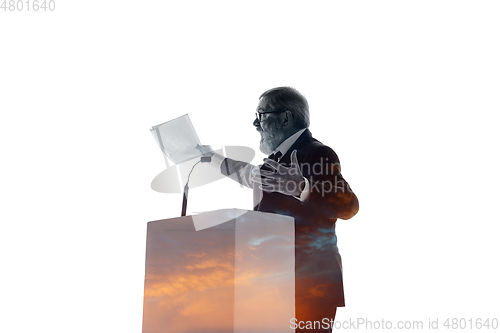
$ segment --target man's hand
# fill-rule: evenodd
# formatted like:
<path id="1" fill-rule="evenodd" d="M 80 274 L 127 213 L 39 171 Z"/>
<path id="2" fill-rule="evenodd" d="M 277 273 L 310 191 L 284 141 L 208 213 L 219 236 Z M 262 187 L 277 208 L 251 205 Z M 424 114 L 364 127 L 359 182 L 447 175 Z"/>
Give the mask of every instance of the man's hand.
<path id="1" fill-rule="evenodd" d="M 204 156 L 212 157 L 215 153 L 210 145 L 197 145 L 196 149 L 197 148 Z"/>
<path id="2" fill-rule="evenodd" d="M 297 152 L 295 149 L 291 155 L 291 163 L 290 168 L 268 158 L 264 159 L 265 165 L 269 166 L 272 171 L 260 170 L 261 177 L 257 176 L 253 177 L 253 181 L 260 184 L 259 187 L 266 192 L 278 192 L 286 195 L 299 197 L 304 187 L 305 182 L 304 181 L 297 158 Z"/>

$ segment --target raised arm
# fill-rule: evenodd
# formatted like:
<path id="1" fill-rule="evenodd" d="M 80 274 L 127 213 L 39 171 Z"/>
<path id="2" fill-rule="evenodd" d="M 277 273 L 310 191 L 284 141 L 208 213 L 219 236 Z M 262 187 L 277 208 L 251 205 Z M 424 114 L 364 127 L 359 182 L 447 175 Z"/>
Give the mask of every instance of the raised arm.
<path id="1" fill-rule="evenodd" d="M 258 167 L 248 163 L 227 158 L 223 156 L 215 153 L 212 157 L 211 165 L 219 169 L 221 173 L 244 186 L 249 188 L 253 188 L 253 183 L 252 179 L 255 172 L 258 172 Z"/>

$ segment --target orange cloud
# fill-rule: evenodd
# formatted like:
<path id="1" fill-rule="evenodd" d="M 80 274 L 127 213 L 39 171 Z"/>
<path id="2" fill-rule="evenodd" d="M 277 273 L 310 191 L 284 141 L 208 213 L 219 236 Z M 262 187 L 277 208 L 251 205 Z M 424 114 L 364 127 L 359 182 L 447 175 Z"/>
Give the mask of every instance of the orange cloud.
<path id="1" fill-rule="evenodd" d="M 153 297 L 157 298 L 165 295 L 174 296 L 182 294 L 193 290 L 202 291 L 211 288 L 216 288 L 222 286 L 232 285 L 234 282 L 234 268 L 230 264 L 217 263 L 213 261 L 197 264 L 188 269 L 191 271 L 202 268 L 204 274 L 187 274 L 184 272 L 180 272 L 163 276 L 148 276 L 148 280 L 157 281 L 162 282 L 150 283 L 146 280 L 145 297 Z M 211 270 L 208 273 L 206 270 L 207 268 Z"/>
<path id="2" fill-rule="evenodd" d="M 204 251 L 202 251 L 198 253 L 189 253 L 185 254 L 186 257 L 190 257 L 201 258 L 205 256 L 206 256 L 207 253 Z"/>
<path id="3" fill-rule="evenodd" d="M 224 268 L 230 271 L 234 271 L 233 265 L 232 263 L 222 262 L 212 259 L 213 260 L 208 260 L 201 262 L 185 266 L 186 269 L 190 271 L 197 269 L 204 269 L 218 267 Z"/>

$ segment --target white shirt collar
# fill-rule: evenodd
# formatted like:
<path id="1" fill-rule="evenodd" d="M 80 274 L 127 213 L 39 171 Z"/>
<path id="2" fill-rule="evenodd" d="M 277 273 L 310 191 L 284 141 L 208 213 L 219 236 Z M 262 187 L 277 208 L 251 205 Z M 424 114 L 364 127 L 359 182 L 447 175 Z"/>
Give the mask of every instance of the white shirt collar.
<path id="1" fill-rule="evenodd" d="M 289 137 L 280 144 L 273 152 L 273 154 L 277 153 L 279 151 L 284 156 L 287 152 L 301 135 L 305 132 L 307 128 L 298 131 Z"/>

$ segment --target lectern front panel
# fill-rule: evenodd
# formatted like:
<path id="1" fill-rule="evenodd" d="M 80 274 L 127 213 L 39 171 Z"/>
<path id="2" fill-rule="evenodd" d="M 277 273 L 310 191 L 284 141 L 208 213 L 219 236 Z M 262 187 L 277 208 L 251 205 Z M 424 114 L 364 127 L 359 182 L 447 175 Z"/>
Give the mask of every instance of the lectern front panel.
<path id="1" fill-rule="evenodd" d="M 147 233 L 145 290 L 144 302 L 143 333 L 199 333 L 203 332 L 226 333 L 269 333 L 294 332 L 290 328 L 290 319 L 294 317 L 295 276 L 294 271 L 295 259 L 293 218 L 279 215 L 258 212 L 237 210 L 221 210 L 185 217 L 149 222 Z"/>

